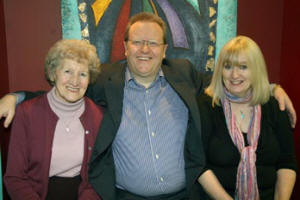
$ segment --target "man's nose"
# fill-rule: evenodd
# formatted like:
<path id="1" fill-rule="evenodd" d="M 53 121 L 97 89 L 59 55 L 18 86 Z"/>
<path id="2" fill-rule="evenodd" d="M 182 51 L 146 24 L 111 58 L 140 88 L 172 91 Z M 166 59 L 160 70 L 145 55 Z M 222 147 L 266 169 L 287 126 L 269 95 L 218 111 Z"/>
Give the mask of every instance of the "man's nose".
<path id="1" fill-rule="evenodd" d="M 146 52 L 150 50 L 149 43 L 149 41 L 145 41 L 145 39 L 142 44 L 141 50 Z"/>

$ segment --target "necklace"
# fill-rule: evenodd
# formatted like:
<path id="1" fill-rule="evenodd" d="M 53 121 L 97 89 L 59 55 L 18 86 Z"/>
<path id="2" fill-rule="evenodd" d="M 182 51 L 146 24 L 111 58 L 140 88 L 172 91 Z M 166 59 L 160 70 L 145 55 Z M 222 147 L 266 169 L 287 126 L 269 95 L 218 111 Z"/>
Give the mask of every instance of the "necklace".
<path id="1" fill-rule="evenodd" d="M 75 118 L 70 120 L 68 121 L 70 122 L 64 123 L 65 127 L 65 129 L 69 134 L 70 130 L 70 126 L 72 121 L 75 122 L 72 120 L 75 120 Z"/>
<path id="2" fill-rule="evenodd" d="M 244 112 L 241 110 L 240 111 L 240 116 L 241 120 L 244 120 L 245 116 Z"/>
<path id="3" fill-rule="evenodd" d="M 78 109 L 78 110 L 73 113 L 73 114 L 68 117 L 64 118 L 62 121 L 62 123 L 66 132 L 70 133 L 72 127 L 73 130 L 74 128 L 74 126 L 72 126 L 72 123 L 76 123 L 77 119 L 78 121 L 81 114 L 83 111 L 82 109 Z"/>

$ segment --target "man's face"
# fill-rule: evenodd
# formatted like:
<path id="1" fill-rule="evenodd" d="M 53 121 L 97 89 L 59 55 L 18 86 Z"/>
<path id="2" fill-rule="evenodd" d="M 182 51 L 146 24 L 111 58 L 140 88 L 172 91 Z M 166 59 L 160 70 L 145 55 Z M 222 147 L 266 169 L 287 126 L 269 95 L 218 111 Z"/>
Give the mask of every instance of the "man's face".
<path id="1" fill-rule="evenodd" d="M 165 56 L 167 45 L 163 43 L 163 31 L 159 25 L 153 22 L 146 22 L 140 21 L 135 23 L 130 27 L 128 41 L 124 43 L 125 49 L 125 53 L 128 62 L 129 68 L 133 76 L 138 82 L 142 84 L 145 82 L 152 82 L 155 78 L 161 66 L 162 61 Z"/>

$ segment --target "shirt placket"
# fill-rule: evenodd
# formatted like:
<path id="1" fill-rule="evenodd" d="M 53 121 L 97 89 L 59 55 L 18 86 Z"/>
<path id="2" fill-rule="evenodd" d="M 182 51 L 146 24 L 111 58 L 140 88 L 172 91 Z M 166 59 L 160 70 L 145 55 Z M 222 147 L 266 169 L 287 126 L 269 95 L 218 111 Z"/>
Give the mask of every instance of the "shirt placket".
<path id="1" fill-rule="evenodd" d="M 157 133 L 155 129 L 155 127 L 153 123 L 155 119 L 155 107 L 154 102 L 156 98 L 156 94 L 155 90 L 158 90 L 157 85 L 156 86 L 145 89 L 145 97 L 144 102 L 146 115 L 147 125 L 148 136 L 151 149 L 152 159 L 153 163 L 153 167 L 155 172 L 157 184 L 160 190 L 164 192 L 163 186 L 165 181 L 163 176 L 160 172 L 158 168 L 160 160 L 160 152 L 158 152 L 157 145 Z"/>

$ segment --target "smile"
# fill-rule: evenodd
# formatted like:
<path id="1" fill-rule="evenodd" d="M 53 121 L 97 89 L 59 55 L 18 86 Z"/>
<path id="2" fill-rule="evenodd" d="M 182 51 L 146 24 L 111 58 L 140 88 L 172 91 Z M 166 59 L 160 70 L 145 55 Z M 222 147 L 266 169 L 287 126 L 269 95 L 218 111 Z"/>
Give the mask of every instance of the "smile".
<path id="1" fill-rule="evenodd" d="M 80 88 L 68 87 L 67 85 L 66 89 L 72 92 L 78 92 Z"/>
<path id="2" fill-rule="evenodd" d="M 235 81 L 231 81 L 229 82 L 233 85 L 239 85 L 243 83 L 245 81 L 239 80 L 233 80 Z"/>
<path id="3" fill-rule="evenodd" d="M 153 59 L 150 57 L 144 57 L 138 56 L 137 58 L 138 60 L 147 61 Z"/>

